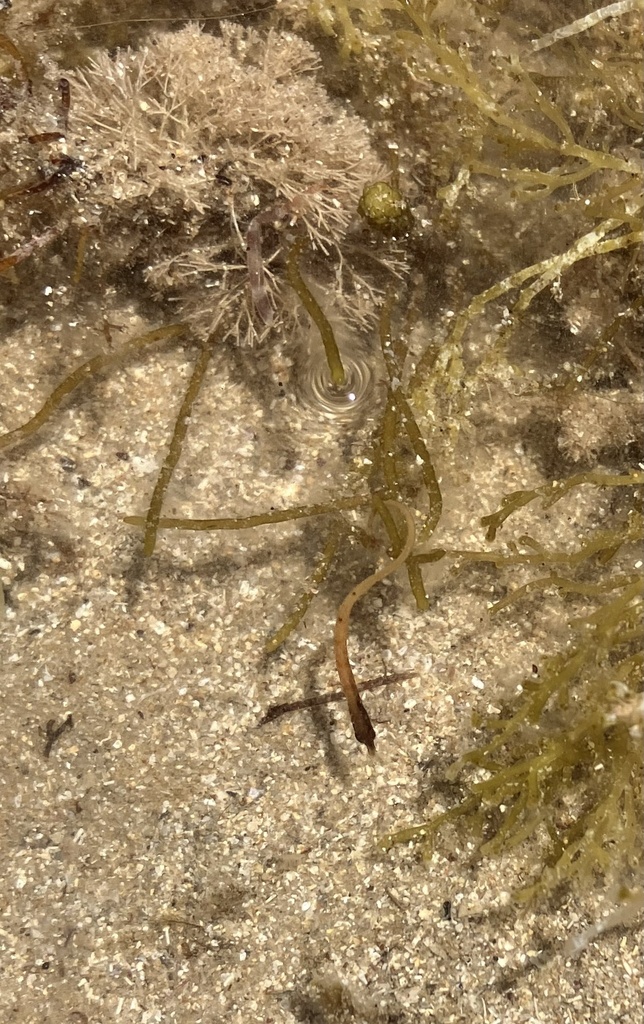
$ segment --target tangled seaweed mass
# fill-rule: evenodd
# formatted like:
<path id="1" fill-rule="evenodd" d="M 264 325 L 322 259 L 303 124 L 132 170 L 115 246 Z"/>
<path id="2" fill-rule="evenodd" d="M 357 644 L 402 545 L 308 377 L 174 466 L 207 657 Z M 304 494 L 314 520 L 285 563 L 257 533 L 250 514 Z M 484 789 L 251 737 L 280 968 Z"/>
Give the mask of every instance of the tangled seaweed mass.
<path id="1" fill-rule="evenodd" d="M 609 18 L 634 12 L 635 4 L 616 4 L 603 18 L 581 19 L 566 31 L 547 24 L 527 38 L 524 27 L 500 16 L 490 28 L 469 6 L 450 16 L 445 5 L 393 0 L 371 4 L 324 0 L 314 4 L 287 3 L 300 27 L 313 23 L 333 38 L 360 81 L 362 105 L 381 138 L 399 139 L 403 182 L 418 216 L 407 250 L 377 231 L 395 215 L 407 232 L 412 222 L 398 193 L 373 184 L 386 176 L 369 126 L 328 94 L 316 79 L 317 52 L 299 36 L 269 28 L 262 32 L 225 24 L 215 36 L 195 26 L 157 35 L 138 49 L 99 54 L 59 85 L 60 69 L 50 65 L 37 99 L 20 82 L 4 91 L 5 130 L 18 154 L 3 185 L 3 228 L 10 245 L 0 267 L 7 272 L 46 255 L 68 230 L 79 240 L 70 277 L 116 274 L 125 266 L 181 315 L 181 320 L 86 362 L 55 390 L 41 412 L 0 439 L 4 448 L 33 436 L 77 386 L 155 344 L 196 334 L 200 348 L 148 511 L 126 521 L 144 530 L 144 553 L 152 555 L 159 530 L 234 530 L 320 516 L 332 522 L 321 555 L 293 612 L 266 643 L 271 654 L 296 628 L 350 536 L 360 535 L 355 515 L 372 516 L 388 537 L 394 568 L 404 563 L 418 611 L 429 608 L 427 566 L 452 564 L 442 578 L 455 587 L 468 566 L 485 567 L 515 587 L 489 609 L 493 614 L 555 594 L 569 638 L 505 706 L 501 717 L 485 717 L 481 742 L 450 768 L 448 782 L 464 775 L 465 796 L 431 820 L 388 835 L 384 844 L 417 841 L 430 848 L 440 827 L 463 824 L 485 855 L 540 841 L 543 855 L 522 896 L 548 895 L 562 883 L 596 877 L 629 885 L 641 863 L 641 650 L 642 570 L 633 553 L 643 534 L 633 488 L 641 485 L 641 430 L 633 416 L 641 395 L 641 274 L 630 257 L 641 240 L 641 181 L 634 141 L 643 125 L 633 70 L 638 30 L 603 37 L 600 61 L 573 41 L 589 28 L 609 34 Z M 377 325 L 383 406 L 374 426 L 359 490 L 320 502 L 240 517 L 197 519 L 163 515 L 164 496 L 180 455 L 216 338 L 250 346 L 293 329 L 304 305 L 318 325 L 334 384 L 341 387 L 344 370 L 333 354 L 334 332 L 313 292 L 331 299 L 341 318 L 360 330 Z M 463 548 L 434 534 L 447 528 L 442 489 L 450 481 L 452 507 L 470 502 L 479 480 L 467 477 L 469 431 L 482 427 L 485 413 L 510 395 L 530 405 L 525 420 L 547 422 L 546 485 L 509 491 L 482 521 L 487 548 Z M 609 512 L 593 513 L 579 546 L 548 544 L 524 534 L 499 545 L 497 535 L 522 509 L 541 501 L 546 536 L 556 502 L 582 490 L 610 494 Z M 352 589 L 341 606 L 335 633 L 341 677 L 366 747 L 374 738 L 347 657 L 348 612 L 376 572 Z M 403 277 L 409 317 L 403 319 L 385 284 L 411 264 L 416 276 Z M 443 277 L 437 273 L 439 240 L 454 257 Z M 434 319 L 431 338 L 413 330 L 424 314 Z M 19 51 L 4 47 L 27 79 L 30 72 Z M 35 169 L 42 146 L 51 154 L 40 177 Z M 564 75 L 555 50 L 569 46 Z M 517 446 L 526 450 L 532 435 L 526 426 Z M 28 212 L 34 195 L 44 200 L 35 216 Z M 298 269 L 300 258 L 314 287 L 310 291 Z M 101 233 L 115 241 L 110 247 L 94 244 Z M 517 429 L 519 404 L 511 404 L 511 423 Z M 37 108 L 47 85 L 49 109 Z"/>
<path id="2" fill-rule="evenodd" d="M 265 37 L 235 24 L 222 23 L 221 36 L 212 36 L 193 24 L 177 32 L 159 34 L 139 50 L 120 51 L 113 57 L 101 51 L 65 85 L 62 106 L 43 116 L 28 97 L 19 102 L 15 120 L 24 123 L 38 119 L 41 131 L 23 143 L 18 168 L 27 179 L 37 143 L 65 143 L 65 176 L 76 203 L 68 218 L 77 227 L 119 239 L 112 257 L 101 250 L 103 275 L 106 261 L 140 263 L 146 282 L 159 294 L 178 301 L 178 312 L 196 333 L 207 338 L 216 331 L 249 346 L 294 324 L 292 292 L 284 280 L 285 253 L 294 236 L 303 235 L 318 255 L 318 273 L 333 283 L 336 304 L 348 321 L 360 326 L 373 321 L 374 302 L 379 294 L 371 271 L 387 264 L 373 247 L 352 261 L 352 247 L 362 233 L 356 210 L 364 186 L 383 174 L 363 121 L 331 99 L 314 77 L 319 60 L 312 46 L 293 34 L 271 31 Z M 53 239 L 51 228 L 45 237 L 21 239 L 23 255 Z M 33 194 L 32 184 L 5 189 L 5 200 Z M 17 218 L 13 229 L 17 237 L 25 229 Z"/>

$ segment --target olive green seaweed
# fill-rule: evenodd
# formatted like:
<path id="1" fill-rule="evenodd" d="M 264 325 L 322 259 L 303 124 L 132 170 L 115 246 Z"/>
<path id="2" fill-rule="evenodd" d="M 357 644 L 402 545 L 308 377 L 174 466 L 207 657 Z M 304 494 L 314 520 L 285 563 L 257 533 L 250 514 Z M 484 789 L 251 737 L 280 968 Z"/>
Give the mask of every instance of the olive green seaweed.
<path id="1" fill-rule="evenodd" d="M 404 542 L 400 535 L 394 519 L 384 499 L 378 494 L 374 492 L 373 501 L 374 512 L 380 517 L 390 541 L 392 552 L 394 557 L 398 556 L 403 547 Z M 418 564 L 412 554 L 406 560 L 406 565 L 411 591 L 415 599 L 418 611 L 425 611 L 429 606 L 429 601 L 425 589 L 421 573 Z"/>
<path id="2" fill-rule="evenodd" d="M 400 54 L 406 60 L 415 60 L 415 74 L 433 82 L 459 90 L 483 120 L 495 126 L 516 144 L 583 161 L 594 169 L 608 169 L 631 174 L 638 174 L 635 162 L 576 143 L 571 128 L 562 114 L 534 84 L 515 56 L 512 60 L 509 72 L 529 85 L 531 97 L 562 137 L 554 139 L 496 100 L 485 84 L 485 80 L 469 62 L 463 49 L 457 50 L 442 38 L 436 20 L 431 18 L 435 5 L 424 0 L 376 0 L 369 4 L 356 0 L 318 0 L 310 4 L 310 9 L 325 31 L 336 34 L 341 40 L 344 54 L 362 52 L 368 32 L 379 32 L 388 40 L 394 55 Z M 402 27 L 400 15 L 408 19 L 411 27 Z"/>
<path id="3" fill-rule="evenodd" d="M 402 332 L 392 338 L 391 319 L 394 297 L 390 294 L 380 312 L 379 330 L 381 345 L 389 380 L 387 400 L 379 428 L 376 429 L 373 456 L 374 467 L 370 479 L 372 489 L 374 510 L 381 519 L 389 537 L 394 555 L 403 547 L 394 520 L 378 490 L 381 475 L 387 491 L 400 499 L 408 481 L 408 473 L 399 462 L 396 451 L 403 430 L 421 467 L 423 480 L 431 506 L 419 534 L 422 539 L 432 534 L 439 523 L 442 512 L 442 496 L 432 460 L 411 407 L 405 396 L 402 385 L 407 349 Z M 429 603 L 417 555 L 412 555 L 405 561 L 411 590 L 419 612 L 427 610 Z"/>
<path id="4" fill-rule="evenodd" d="M 527 556 L 490 557 L 498 566 L 524 562 L 564 563 L 585 573 L 580 581 L 553 573 L 524 585 L 491 609 L 497 611 L 531 592 L 541 592 L 551 588 L 599 602 L 595 610 L 568 622 L 575 640 L 561 652 L 546 659 L 538 678 L 524 679 L 520 696 L 511 702 L 511 715 L 485 719 L 480 726 L 491 738 L 461 756 L 445 775 L 450 782 L 460 780 L 465 791 L 461 802 L 420 825 L 400 829 L 382 838 L 385 849 L 399 843 L 420 843 L 429 854 L 440 831 L 449 824 L 456 825 L 475 841 L 480 856 L 503 854 L 529 840 L 541 847 L 535 878 L 515 893 L 521 902 L 543 897 L 563 883 L 585 884 L 598 874 L 611 883 L 620 883 L 641 868 L 643 854 L 639 823 L 643 812 L 641 723 L 644 615 L 644 573 L 604 575 L 597 583 L 585 578 L 594 564 L 604 568 L 603 552 L 613 556 L 627 545 L 641 545 L 644 535 L 642 515 L 632 513 L 621 528 L 600 532 L 574 553 L 541 552 Z M 588 484 L 619 487 L 636 481 L 606 474 L 578 474 L 573 487 Z M 502 521 L 526 503 L 504 500 Z M 531 494 L 557 502 L 561 494 L 539 488 Z M 565 811 L 565 801 L 574 798 L 577 810 L 572 816 Z M 484 517 L 483 525 L 500 525 L 493 517 Z"/>
<path id="5" fill-rule="evenodd" d="M 494 178 L 508 186 L 501 205 L 545 202 L 557 191 L 561 197 L 558 206 L 574 237 L 560 251 L 511 272 L 469 299 L 452 316 L 451 325 L 439 349 L 428 348 L 414 371 L 408 395 L 426 395 L 424 404 L 441 409 L 449 443 L 453 446 L 472 394 L 503 361 L 507 346 L 535 299 L 583 260 L 606 258 L 609 254 L 642 246 L 642 185 L 631 130 L 641 131 L 644 115 L 625 101 L 642 93 L 639 56 L 633 49 L 605 48 L 601 60 L 593 59 L 592 41 L 584 48 L 576 42 L 596 24 L 583 18 L 573 33 L 560 25 L 533 46 L 525 39 L 525 24 L 514 23 L 509 12 L 501 19 L 509 45 L 495 51 L 484 16 L 470 6 L 459 15 L 459 7 L 422 0 L 316 0 L 308 6 L 310 17 L 329 35 L 337 37 L 342 57 L 361 72 L 363 88 L 377 111 L 384 77 L 389 92 L 401 109 L 442 86 L 442 97 L 453 104 L 454 117 L 449 145 L 439 144 L 431 154 L 441 177 L 451 179 L 436 191 L 448 218 L 470 182 Z M 598 101 L 612 114 L 620 143 L 611 151 L 596 137 L 585 139 L 579 109 L 569 111 L 564 82 L 578 75 L 577 96 L 593 97 L 587 120 L 593 125 Z M 469 366 L 463 356 L 468 333 L 490 307 L 498 309 L 500 300 L 508 301 L 507 309 L 498 312 L 500 326 L 483 360 Z M 556 43 L 555 49 L 569 58 L 565 78 L 543 72 L 534 61 Z M 417 145 L 432 146 L 419 120 Z M 463 33 L 463 19 L 473 27 L 473 43 Z M 619 12 L 635 18 L 636 1 Z M 380 77 L 373 74 L 374 58 L 380 68 Z"/>
<path id="6" fill-rule="evenodd" d="M 404 370 L 400 358 L 396 356 L 391 334 L 391 316 L 392 298 L 383 304 L 380 320 L 380 335 L 381 347 L 388 373 L 390 386 L 389 397 L 398 414 L 401 424 L 406 432 L 414 452 L 419 462 L 430 505 L 429 512 L 419 534 L 419 540 L 427 540 L 436 529 L 442 514 L 442 496 L 438 479 L 431 456 L 428 450 L 414 414 L 401 386 L 401 376 Z"/>
<path id="7" fill-rule="evenodd" d="M 537 263 L 514 272 L 474 297 L 466 308 L 458 314 L 442 348 L 441 353 L 431 371 L 435 382 L 442 378 L 446 393 L 451 397 L 456 417 L 451 424 L 454 431 L 458 429 L 464 407 L 466 391 L 465 382 L 471 387 L 486 371 L 490 372 L 499 361 L 518 322 L 535 298 L 555 281 L 564 271 L 583 259 L 606 254 L 620 249 L 639 246 L 644 240 L 644 232 L 639 230 L 601 241 L 605 235 L 619 227 L 621 220 L 612 219 L 594 228 L 563 253 L 551 256 Z M 467 331 L 491 302 L 519 288 L 519 294 L 504 318 L 505 322 L 482 364 L 466 373 L 463 362 L 463 343 Z"/>
<path id="8" fill-rule="evenodd" d="M 633 487 L 644 483 L 644 473 L 639 471 L 622 474 L 611 474 L 598 471 L 590 471 L 576 474 L 562 480 L 553 481 L 530 490 L 511 492 L 503 498 L 499 509 L 490 515 L 482 517 L 481 524 L 487 528 L 486 541 L 493 541 L 498 531 L 508 517 L 514 512 L 538 498 L 543 498 L 542 507 L 547 510 L 573 489 L 585 484 L 601 487 Z"/>
<path id="9" fill-rule="evenodd" d="M 596 557 L 599 563 L 607 563 L 623 544 L 637 542 L 642 536 L 642 518 L 637 513 L 632 516 L 628 525 L 622 530 L 597 531 L 578 549 L 571 551 L 561 551 L 541 549 L 537 552 L 505 554 L 501 552 L 485 552 L 453 549 L 448 551 L 450 555 L 459 559 L 463 562 L 488 562 L 498 566 L 527 565 L 566 565 L 570 566 L 581 565 L 592 557 Z M 531 539 L 523 537 L 521 542 L 525 543 Z"/>
<path id="10" fill-rule="evenodd" d="M 157 524 L 159 529 L 174 529 L 190 531 L 209 531 L 250 529 L 263 526 L 326 515 L 344 511 L 350 511 L 369 507 L 371 503 L 371 496 L 351 496 L 333 501 L 305 506 L 295 506 L 285 509 L 273 509 L 267 512 L 248 516 L 239 517 L 198 519 L 161 517 Z M 146 522 L 146 516 L 127 516 L 123 521 L 129 525 L 144 526 Z"/>
<path id="11" fill-rule="evenodd" d="M 326 579 L 337 554 L 340 545 L 350 528 L 344 520 L 339 519 L 332 526 L 320 558 L 311 575 L 307 588 L 301 595 L 281 627 L 266 640 L 264 649 L 267 654 L 271 654 L 279 648 L 294 631 L 303 619 L 319 589 Z"/>
<path id="12" fill-rule="evenodd" d="M 87 381 L 95 380 L 111 369 L 125 362 L 148 347 L 159 342 L 177 339 L 186 333 L 187 327 L 181 324 L 159 328 L 125 342 L 116 352 L 99 354 L 79 366 L 60 384 L 54 389 L 38 412 L 24 424 L 9 431 L 0 437 L 0 450 L 11 447 L 35 435 L 60 407 L 69 395 Z"/>
<path id="13" fill-rule="evenodd" d="M 322 340 L 333 387 L 339 389 L 344 388 L 347 383 L 347 378 L 332 327 L 322 309 L 303 279 L 297 263 L 306 243 L 305 239 L 298 239 L 292 246 L 288 254 L 287 263 L 288 276 L 290 284 L 318 329 Z"/>
<path id="14" fill-rule="evenodd" d="M 150 504 L 145 520 L 143 553 L 145 557 L 151 557 L 155 548 L 163 500 L 181 455 L 183 444 L 187 433 L 194 404 L 199 395 L 212 354 L 212 344 L 201 347 L 187 388 L 176 419 L 170 444 L 151 497 Z"/>
<path id="15" fill-rule="evenodd" d="M 504 598 L 491 605 L 489 609 L 490 613 L 496 613 L 534 591 L 545 593 L 550 589 L 554 589 L 564 594 L 573 594 L 597 597 L 606 593 L 610 590 L 620 588 L 636 581 L 637 575 L 617 576 L 599 583 L 586 583 L 573 580 L 553 573 L 547 576 L 540 577 L 514 589 Z"/>

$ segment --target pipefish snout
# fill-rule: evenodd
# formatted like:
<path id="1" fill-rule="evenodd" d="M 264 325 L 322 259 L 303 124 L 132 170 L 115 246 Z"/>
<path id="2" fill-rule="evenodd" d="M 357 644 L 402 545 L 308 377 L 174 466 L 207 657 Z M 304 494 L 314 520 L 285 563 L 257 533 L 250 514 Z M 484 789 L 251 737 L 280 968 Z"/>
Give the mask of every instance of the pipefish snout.
<path id="1" fill-rule="evenodd" d="M 399 510 L 405 520 L 407 532 L 404 545 L 398 556 L 355 586 L 345 598 L 339 608 L 334 633 L 334 651 L 337 670 L 348 708 L 355 736 L 358 742 L 366 746 L 371 754 L 375 753 L 375 731 L 369 715 L 360 696 L 348 657 L 348 633 L 350 617 L 354 605 L 375 585 L 393 573 L 402 566 L 412 552 L 415 542 L 415 528 L 412 515 L 408 508 L 399 502 L 388 502 L 388 506 L 393 506 Z"/>

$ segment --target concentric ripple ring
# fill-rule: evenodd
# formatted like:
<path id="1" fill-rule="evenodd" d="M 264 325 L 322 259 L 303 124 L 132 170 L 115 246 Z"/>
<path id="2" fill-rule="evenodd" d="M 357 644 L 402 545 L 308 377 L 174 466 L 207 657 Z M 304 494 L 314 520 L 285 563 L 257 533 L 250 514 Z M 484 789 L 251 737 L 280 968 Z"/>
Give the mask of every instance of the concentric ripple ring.
<path id="1" fill-rule="evenodd" d="M 298 392 L 301 403 L 305 408 L 327 417 L 351 419 L 366 409 L 372 396 L 374 377 L 373 370 L 365 358 L 342 352 L 342 360 L 347 379 L 345 386 L 339 389 L 332 384 L 330 372 L 324 353 L 320 352 L 309 355 L 300 373 Z"/>

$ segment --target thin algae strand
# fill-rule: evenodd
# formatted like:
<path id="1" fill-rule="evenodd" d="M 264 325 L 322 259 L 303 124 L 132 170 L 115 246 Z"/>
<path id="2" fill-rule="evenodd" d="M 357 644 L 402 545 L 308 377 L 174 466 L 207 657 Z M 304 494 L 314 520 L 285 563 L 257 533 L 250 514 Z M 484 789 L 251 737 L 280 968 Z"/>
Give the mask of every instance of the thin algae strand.
<path id="1" fill-rule="evenodd" d="M 301 622 L 318 592 L 320 586 L 326 579 L 336 556 L 341 542 L 349 531 L 350 527 L 343 520 L 334 524 L 330 532 L 320 558 L 312 573 L 307 587 L 301 595 L 290 614 L 280 628 L 273 633 L 267 640 L 264 647 L 265 653 L 270 654 L 277 650 L 286 640 Z"/>
<path id="2" fill-rule="evenodd" d="M 386 486 L 397 496 L 400 485 L 396 468 L 394 449 L 396 441 L 399 417 L 398 410 L 392 395 L 388 394 L 387 401 L 380 427 L 377 449 L 377 456 Z"/>
<path id="3" fill-rule="evenodd" d="M 304 239 L 300 239 L 292 245 L 287 258 L 287 271 L 290 284 L 318 329 L 322 340 L 333 387 L 340 389 L 346 387 L 347 377 L 331 325 L 317 301 L 303 279 L 298 265 L 298 261 L 306 243 Z"/>
<path id="4" fill-rule="evenodd" d="M 144 541 L 143 551 L 144 557 L 151 557 L 155 548 L 163 500 L 181 455 L 184 441 L 187 433 L 194 404 L 199 395 L 208 366 L 212 356 L 213 346 L 209 344 L 202 347 L 197 359 L 177 417 L 169 447 L 152 494 L 148 511 L 145 518 Z"/>
<path id="5" fill-rule="evenodd" d="M 490 614 L 494 614 L 524 597 L 536 590 L 545 592 L 550 588 L 554 588 L 564 594 L 577 594 L 581 596 L 600 596 L 614 589 L 624 587 L 637 580 L 637 576 L 618 576 L 601 583 L 588 583 L 578 582 L 551 572 L 548 576 L 538 578 L 516 588 L 503 598 L 489 607 Z"/>
<path id="6" fill-rule="evenodd" d="M 464 562 L 488 562 L 498 566 L 525 565 L 565 565 L 572 566 L 584 564 L 590 557 L 595 557 L 604 565 L 611 559 L 623 544 L 640 541 L 642 534 L 642 520 L 638 517 L 634 517 L 632 522 L 622 531 L 600 531 L 592 539 L 575 550 L 569 552 L 544 549 L 534 553 L 516 553 L 507 555 L 499 552 L 479 552 L 463 549 L 446 550 L 449 556 L 458 558 Z"/>
<path id="7" fill-rule="evenodd" d="M 493 513 L 481 518 L 481 525 L 487 528 L 486 541 L 494 541 L 497 533 L 507 518 L 516 511 L 539 497 L 543 499 L 542 508 L 547 509 L 560 500 L 572 489 L 585 484 L 589 484 L 599 487 L 617 487 L 641 485 L 644 481 L 644 472 L 635 471 L 625 474 L 611 474 L 598 471 L 590 471 L 576 474 L 564 480 L 549 482 L 534 489 L 511 492 L 504 496 L 498 509 Z"/>
<path id="8" fill-rule="evenodd" d="M 393 555 L 396 556 L 402 548 L 404 543 L 400 536 L 394 519 L 387 505 L 382 496 L 376 493 L 373 499 L 374 512 L 380 517 L 387 532 L 392 548 Z M 406 568 L 408 575 L 410 587 L 419 612 L 425 611 L 430 607 L 418 561 L 413 557 L 409 557 L 406 561 Z"/>
<path id="9" fill-rule="evenodd" d="M 431 456 L 426 445 L 412 409 L 403 392 L 400 379 L 402 368 L 397 357 L 397 349 L 392 341 L 391 324 L 391 311 L 394 297 L 389 297 L 382 307 L 379 328 L 381 346 L 390 382 L 388 399 L 395 407 L 413 450 L 419 462 L 430 505 L 429 511 L 419 535 L 419 539 L 426 540 L 434 533 L 440 521 L 443 506 L 441 489 Z M 425 598 L 424 607 L 428 607 Z"/>
<path id="10" fill-rule="evenodd" d="M 369 507 L 372 501 L 371 496 L 355 496 L 338 499 L 332 502 L 301 506 L 296 506 L 286 509 L 272 509 L 268 512 L 242 517 L 198 519 L 161 517 L 157 524 L 159 529 L 176 529 L 202 532 L 225 530 L 251 529 L 257 527 L 335 513 L 341 511 L 351 511 Z M 126 516 L 123 520 L 126 524 L 139 527 L 145 524 L 146 518 L 142 516 Z"/>
<path id="11" fill-rule="evenodd" d="M 107 370 L 118 365 L 148 346 L 163 341 L 174 340 L 187 332 L 187 326 L 178 324 L 156 329 L 126 342 L 114 353 L 101 353 L 79 366 L 60 384 L 53 391 L 38 412 L 24 424 L 0 436 L 0 450 L 8 448 L 23 441 L 32 436 L 48 421 L 72 392 L 85 382 L 96 378 Z"/>
<path id="12" fill-rule="evenodd" d="M 606 239 L 605 235 L 619 228 L 629 218 L 625 215 L 608 218 L 579 238 L 565 251 L 514 272 L 475 296 L 464 310 L 458 314 L 442 348 L 436 367 L 432 369 L 432 377 L 441 374 L 445 380 L 445 391 L 457 400 L 457 404 L 463 401 L 465 372 L 462 361 L 463 342 L 466 332 L 489 304 L 514 289 L 521 289 L 506 318 L 506 323 L 482 364 L 470 372 L 472 377 L 480 375 L 484 368 L 491 370 L 502 354 L 521 315 L 525 313 L 537 295 L 551 285 L 563 272 L 582 260 L 622 249 L 640 245 L 644 239 L 644 231 L 632 231 Z"/>

